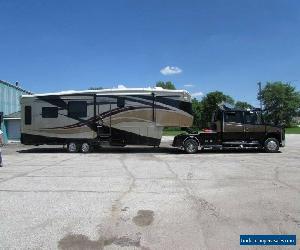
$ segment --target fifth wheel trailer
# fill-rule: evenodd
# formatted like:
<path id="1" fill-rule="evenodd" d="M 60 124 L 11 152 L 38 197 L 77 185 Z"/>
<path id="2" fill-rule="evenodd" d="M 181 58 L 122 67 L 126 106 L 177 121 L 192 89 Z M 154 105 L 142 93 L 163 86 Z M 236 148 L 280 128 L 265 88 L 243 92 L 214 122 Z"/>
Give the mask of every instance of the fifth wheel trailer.
<path id="1" fill-rule="evenodd" d="M 52 144 L 57 145 L 68 145 L 68 152 L 88 152 L 94 146 L 105 146 L 146 145 L 157 146 L 160 144 L 162 133 L 164 127 L 190 127 L 193 122 L 190 94 L 184 90 L 166 90 L 159 88 L 146 88 L 144 89 L 113 89 L 78 91 L 71 91 L 48 94 L 27 95 L 23 95 L 21 99 L 21 115 L 22 119 L 21 132 L 21 143 L 28 145 Z"/>

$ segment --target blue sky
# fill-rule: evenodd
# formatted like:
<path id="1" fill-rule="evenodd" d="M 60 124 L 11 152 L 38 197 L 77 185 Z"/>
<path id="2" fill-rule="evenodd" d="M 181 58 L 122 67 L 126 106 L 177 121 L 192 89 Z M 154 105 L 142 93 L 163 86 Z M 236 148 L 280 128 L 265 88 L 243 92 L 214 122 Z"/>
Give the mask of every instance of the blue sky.
<path id="1" fill-rule="evenodd" d="M 19 81 L 22 87 L 35 92 L 48 92 L 73 89 L 78 90 L 86 89 L 92 86 L 113 87 L 122 84 L 128 87 L 144 87 L 153 86 L 157 80 L 172 80 L 179 89 L 186 89 L 193 93 L 205 93 L 216 90 L 220 90 L 238 100 L 245 100 L 256 105 L 257 81 L 263 82 L 279 80 L 291 82 L 300 90 L 300 0 L 254 0 L 194 1 L 142 0 L 80 1 L 28 0 L 24 1 L 0 0 L 1 19 L 0 24 L 0 79 L 12 82 Z"/>

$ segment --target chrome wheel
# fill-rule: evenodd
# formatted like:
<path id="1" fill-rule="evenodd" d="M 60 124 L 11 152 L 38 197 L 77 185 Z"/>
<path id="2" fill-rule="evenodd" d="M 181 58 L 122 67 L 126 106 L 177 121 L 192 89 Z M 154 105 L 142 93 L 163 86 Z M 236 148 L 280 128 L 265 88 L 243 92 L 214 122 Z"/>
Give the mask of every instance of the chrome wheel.
<path id="1" fill-rule="evenodd" d="M 81 152 L 84 153 L 88 153 L 90 150 L 90 145 L 87 143 L 83 143 L 81 146 Z"/>
<path id="2" fill-rule="evenodd" d="M 266 152 L 268 152 L 273 153 L 278 151 L 279 149 L 279 143 L 277 139 L 273 138 L 268 138 L 265 142 L 265 146 L 264 144 Z"/>
<path id="3" fill-rule="evenodd" d="M 198 151 L 198 145 L 197 141 L 196 141 L 193 139 L 188 139 L 184 144 L 184 148 L 186 152 L 190 154 L 195 153 Z"/>
<path id="4" fill-rule="evenodd" d="M 73 153 L 77 152 L 78 150 L 77 144 L 74 142 L 70 142 L 68 145 L 68 152 Z"/>
<path id="5" fill-rule="evenodd" d="M 277 143 L 274 141 L 269 141 L 267 145 L 268 150 L 273 151 L 277 148 Z"/>

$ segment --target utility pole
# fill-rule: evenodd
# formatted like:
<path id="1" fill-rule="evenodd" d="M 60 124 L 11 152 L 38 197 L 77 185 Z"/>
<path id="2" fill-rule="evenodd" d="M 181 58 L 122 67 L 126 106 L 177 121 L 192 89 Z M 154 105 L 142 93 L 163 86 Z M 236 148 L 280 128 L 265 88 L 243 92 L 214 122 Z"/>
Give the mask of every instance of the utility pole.
<path id="1" fill-rule="evenodd" d="M 259 87 L 259 91 L 260 103 L 260 108 L 262 112 L 262 102 L 261 95 L 262 91 L 261 86 L 261 82 L 259 82 L 257 83 Z"/>

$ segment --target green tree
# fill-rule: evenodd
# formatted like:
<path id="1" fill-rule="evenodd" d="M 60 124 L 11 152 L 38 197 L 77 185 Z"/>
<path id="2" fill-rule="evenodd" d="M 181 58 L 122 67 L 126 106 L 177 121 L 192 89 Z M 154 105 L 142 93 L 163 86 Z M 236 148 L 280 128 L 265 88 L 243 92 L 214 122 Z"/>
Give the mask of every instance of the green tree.
<path id="1" fill-rule="evenodd" d="M 237 101 L 235 104 L 235 108 L 238 109 L 242 109 L 242 110 L 246 109 L 250 109 L 254 108 L 252 105 L 246 102 L 242 101 Z"/>
<path id="2" fill-rule="evenodd" d="M 202 108 L 202 112 L 200 125 L 203 129 L 203 127 L 207 127 L 211 121 L 212 115 L 214 111 L 218 108 L 218 104 L 219 104 L 223 102 L 227 103 L 231 105 L 234 105 L 234 99 L 228 95 L 226 95 L 222 92 L 218 91 L 208 93 L 205 97 L 204 96 L 201 102 Z"/>
<path id="3" fill-rule="evenodd" d="M 170 81 L 162 82 L 164 81 L 159 81 L 156 83 L 156 87 L 160 87 L 164 89 L 175 90 L 176 88 L 174 84 Z"/>
<path id="4" fill-rule="evenodd" d="M 192 101 L 192 109 L 194 118 L 193 122 L 193 126 L 196 127 L 201 127 L 201 116 L 203 109 L 202 110 L 202 105 L 201 101 L 197 100 L 199 99 L 193 98 Z"/>
<path id="5" fill-rule="evenodd" d="M 291 126 L 292 118 L 296 115 L 300 108 L 300 94 L 295 87 L 288 83 L 286 83 L 279 81 L 275 82 L 268 82 L 262 90 L 261 94 L 258 95 L 258 100 L 261 100 L 264 106 L 265 112 L 265 116 L 266 120 L 275 124 L 279 124 L 284 123 L 288 126 Z"/>

